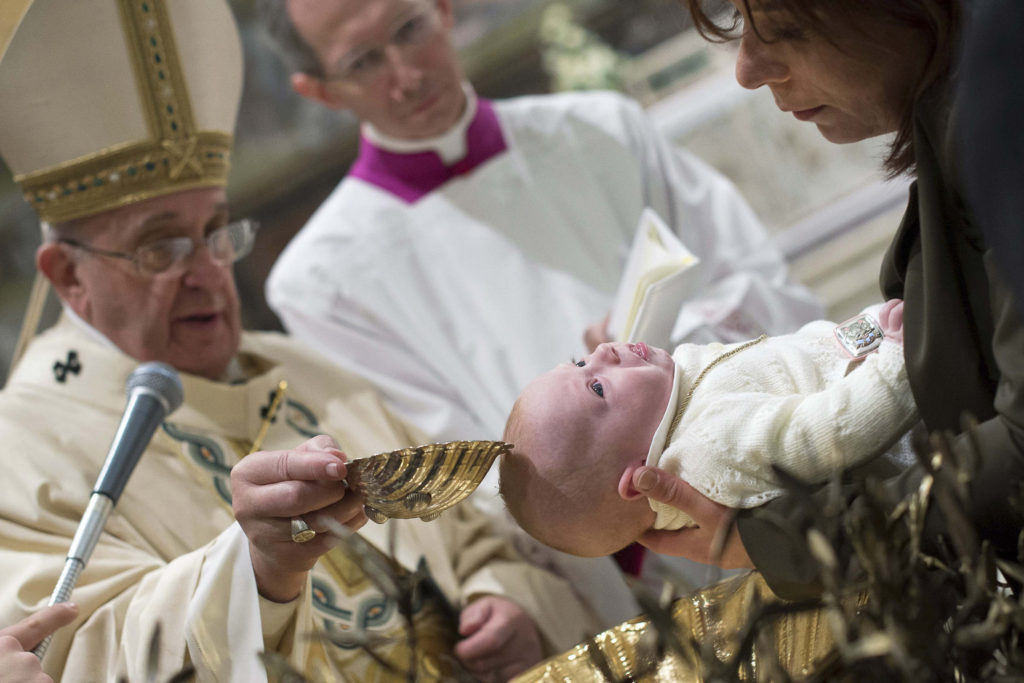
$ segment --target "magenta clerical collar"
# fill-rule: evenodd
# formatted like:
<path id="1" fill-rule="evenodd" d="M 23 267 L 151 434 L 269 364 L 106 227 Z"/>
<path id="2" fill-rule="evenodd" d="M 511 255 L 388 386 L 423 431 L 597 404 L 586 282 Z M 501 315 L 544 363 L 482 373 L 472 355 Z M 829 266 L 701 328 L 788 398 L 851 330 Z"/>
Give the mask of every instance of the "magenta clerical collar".
<path id="1" fill-rule="evenodd" d="M 466 174 L 493 157 L 505 151 L 507 147 L 498 119 L 491 102 L 482 98 L 477 100 L 476 113 L 466 129 L 466 153 L 462 158 L 446 165 L 437 151 L 402 152 L 387 150 L 369 140 L 365 134 L 361 135 L 359 155 L 348 174 L 374 185 L 409 203 L 414 203 L 456 177 Z"/>

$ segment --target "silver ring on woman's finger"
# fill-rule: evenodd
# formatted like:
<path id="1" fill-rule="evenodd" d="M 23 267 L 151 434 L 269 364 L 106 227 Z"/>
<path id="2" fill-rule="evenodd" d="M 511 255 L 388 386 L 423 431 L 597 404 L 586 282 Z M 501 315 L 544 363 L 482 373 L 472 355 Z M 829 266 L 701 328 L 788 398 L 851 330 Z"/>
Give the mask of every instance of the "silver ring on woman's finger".
<path id="1" fill-rule="evenodd" d="M 311 540 L 316 536 L 317 532 L 310 528 L 308 524 L 301 518 L 293 518 L 291 521 L 291 539 L 296 543 L 304 543 Z"/>

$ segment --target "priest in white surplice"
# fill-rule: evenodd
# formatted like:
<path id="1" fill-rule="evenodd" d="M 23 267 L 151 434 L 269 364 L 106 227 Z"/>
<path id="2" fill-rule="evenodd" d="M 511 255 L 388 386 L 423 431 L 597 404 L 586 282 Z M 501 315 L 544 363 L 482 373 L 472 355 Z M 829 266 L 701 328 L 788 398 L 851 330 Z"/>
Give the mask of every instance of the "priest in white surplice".
<path id="1" fill-rule="evenodd" d="M 784 260 L 731 182 L 660 135 L 636 103 L 613 93 L 563 94 L 492 102 L 478 97 L 464 80 L 448 34 L 453 21 L 451 0 L 267 0 L 262 3 L 267 26 L 293 71 L 292 85 L 301 95 L 335 109 L 352 111 L 362 122 L 360 154 L 350 172 L 285 250 L 268 278 L 267 300 L 290 332 L 378 387 L 394 410 L 434 439 L 499 438 L 514 400 L 529 381 L 571 356 L 585 354 L 584 332 L 607 315 L 642 209 L 653 207 L 703 262 L 701 292 L 680 310 L 671 343 L 731 342 L 792 331 L 822 314 L 809 291 L 788 281 Z M 476 502 L 496 512 L 502 506 L 483 489 Z M 606 602 L 616 592 L 610 588 L 589 593 Z M 496 476 L 485 482 L 496 493 Z"/>
<path id="2" fill-rule="evenodd" d="M 594 630 L 593 620 L 562 580 L 523 562 L 471 507 L 459 505 L 434 522 L 404 521 L 367 526 L 359 498 L 346 494 L 344 453 L 353 458 L 410 445 L 423 437 L 386 411 L 373 387 L 282 335 L 240 332 L 240 308 L 230 264 L 249 251 L 256 232 L 250 221 L 229 222 L 224 189 L 242 73 L 241 48 L 228 5 L 222 0 L 20 0 L 0 13 L 0 152 L 46 226 L 37 261 L 66 309 L 58 325 L 32 341 L 0 394 L 0 440 L 6 458 L 0 496 L 0 621 L 5 625 L 41 608 L 52 591 L 125 405 L 125 380 L 140 361 L 163 360 L 181 372 L 186 402 L 165 420 L 135 470 L 70 598 L 80 606 L 75 623 L 57 631 L 42 663 L 53 679 L 75 681 L 147 680 L 153 627 L 162 628 L 155 680 L 167 680 L 186 664 L 195 668 L 197 681 L 267 681 L 258 652 L 275 653 L 312 681 L 389 679 L 411 659 L 409 633 L 399 602 L 378 588 L 372 576 L 332 545 L 324 515 L 359 532 L 383 554 L 392 548 L 399 573 L 426 569 L 446 600 L 415 599 L 410 605 L 417 646 L 417 680 L 435 680 L 458 659 L 477 677 L 504 679 Z M 310 540 L 293 532 L 296 522 L 318 533 Z M 269 409 L 282 385 L 288 387 L 277 412 Z"/>

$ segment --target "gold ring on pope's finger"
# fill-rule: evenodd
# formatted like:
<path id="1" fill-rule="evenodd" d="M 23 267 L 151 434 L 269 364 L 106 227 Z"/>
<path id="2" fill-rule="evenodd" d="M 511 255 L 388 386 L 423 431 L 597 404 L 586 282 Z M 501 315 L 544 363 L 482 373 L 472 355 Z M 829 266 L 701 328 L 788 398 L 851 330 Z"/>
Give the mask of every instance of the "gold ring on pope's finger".
<path id="1" fill-rule="evenodd" d="M 316 536 L 317 532 L 310 528 L 308 524 L 301 518 L 293 518 L 291 521 L 291 539 L 296 543 L 304 543 L 311 540 Z"/>

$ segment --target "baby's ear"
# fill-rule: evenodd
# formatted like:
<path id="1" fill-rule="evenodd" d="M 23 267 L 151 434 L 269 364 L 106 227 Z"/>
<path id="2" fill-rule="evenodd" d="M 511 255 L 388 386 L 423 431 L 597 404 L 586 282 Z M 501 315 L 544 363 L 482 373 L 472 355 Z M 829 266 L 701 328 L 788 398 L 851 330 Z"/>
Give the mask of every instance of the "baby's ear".
<path id="1" fill-rule="evenodd" d="M 632 483 L 632 476 L 635 470 L 641 466 L 642 463 L 628 465 L 624 470 L 618 483 L 618 491 L 621 498 L 627 501 L 631 501 L 641 498 L 645 498 L 645 495 L 636 490 Z"/>

